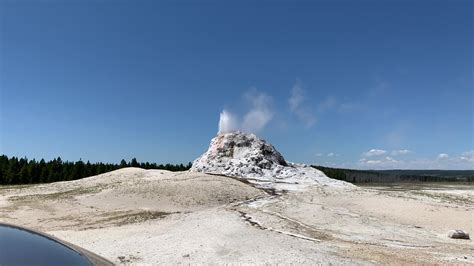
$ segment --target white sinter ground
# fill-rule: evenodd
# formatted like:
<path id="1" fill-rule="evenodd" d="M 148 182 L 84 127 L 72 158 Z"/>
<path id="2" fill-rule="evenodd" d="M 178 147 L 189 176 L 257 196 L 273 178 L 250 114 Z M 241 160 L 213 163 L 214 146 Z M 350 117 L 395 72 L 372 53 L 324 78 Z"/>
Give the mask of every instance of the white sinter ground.
<path id="1" fill-rule="evenodd" d="M 474 264 L 474 244 L 472 240 L 452 239 L 446 234 L 453 229 L 461 229 L 473 233 L 474 198 L 462 193 L 448 194 L 437 191 L 383 191 L 360 188 L 348 183 L 328 178 L 321 172 L 310 167 L 286 162 L 281 154 L 271 145 L 251 134 L 235 133 L 221 133 L 213 139 L 208 151 L 195 161 L 191 171 L 175 172 L 134 168 L 126 168 L 79 180 L 42 184 L 15 186 L 0 186 L 0 221 L 24 226 L 48 233 L 96 253 L 119 265 L 236 264 L 372 265 L 377 264 L 429 265 Z M 472 191 L 471 186 L 463 191 Z"/>

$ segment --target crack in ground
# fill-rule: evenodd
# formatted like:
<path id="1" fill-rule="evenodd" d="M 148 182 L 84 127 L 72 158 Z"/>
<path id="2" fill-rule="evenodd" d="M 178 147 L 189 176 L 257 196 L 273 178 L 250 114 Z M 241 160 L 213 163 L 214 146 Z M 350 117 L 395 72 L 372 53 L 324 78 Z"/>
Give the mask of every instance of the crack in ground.
<path id="1" fill-rule="evenodd" d="M 253 179 L 245 178 L 246 179 L 233 176 L 211 173 L 205 173 L 207 174 L 217 176 L 221 176 L 234 179 L 243 183 L 251 186 L 260 190 L 264 191 L 267 195 L 261 196 L 251 199 L 238 202 L 234 204 L 231 208 L 231 210 L 236 211 L 240 214 L 240 216 L 244 221 L 252 226 L 261 230 L 266 230 L 275 232 L 297 238 L 318 243 L 322 241 L 322 240 L 295 233 L 284 231 L 270 227 L 267 227 L 255 220 L 251 216 L 244 212 L 236 209 L 238 206 L 245 205 L 249 205 L 253 203 L 257 202 L 261 200 L 270 200 L 275 199 L 289 192 L 285 190 L 278 190 L 274 188 L 263 187 L 249 181 Z M 264 213 L 275 216 L 286 221 L 290 222 L 302 227 L 309 229 L 313 231 L 318 231 L 313 228 L 303 223 L 290 218 L 278 213 L 262 210 L 260 210 Z M 255 179 L 254 179 L 254 181 L 260 181 Z"/>
<path id="2" fill-rule="evenodd" d="M 280 230 L 274 228 L 268 227 L 266 227 L 259 222 L 255 220 L 249 215 L 246 213 L 242 211 L 238 211 L 240 214 L 241 218 L 252 226 L 257 228 L 261 230 L 266 230 L 275 232 L 293 237 L 318 243 L 322 241 L 322 240 L 314 238 L 309 237 L 302 235 L 289 232 Z"/>

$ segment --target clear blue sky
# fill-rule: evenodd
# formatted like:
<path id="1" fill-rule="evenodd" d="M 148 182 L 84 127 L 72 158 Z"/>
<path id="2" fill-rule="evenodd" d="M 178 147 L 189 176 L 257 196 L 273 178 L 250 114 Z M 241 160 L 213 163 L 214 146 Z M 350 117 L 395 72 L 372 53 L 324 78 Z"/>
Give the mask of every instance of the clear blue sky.
<path id="1" fill-rule="evenodd" d="M 255 133 L 274 144 L 289 161 L 359 168 L 419 168 L 474 169 L 473 22 L 473 1 L 147 1 L 0 1 L 0 23 L 1 153 L 13 156 L 50 159 L 59 156 L 66 160 L 82 160 L 116 162 L 122 158 L 156 162 L 190 162 L 206 150 L 210 140 L 217 132 L 219 114 L 224 108 L 242 119 L 255 108 L 263 108 L 268 115 L 267 123 Z"/>

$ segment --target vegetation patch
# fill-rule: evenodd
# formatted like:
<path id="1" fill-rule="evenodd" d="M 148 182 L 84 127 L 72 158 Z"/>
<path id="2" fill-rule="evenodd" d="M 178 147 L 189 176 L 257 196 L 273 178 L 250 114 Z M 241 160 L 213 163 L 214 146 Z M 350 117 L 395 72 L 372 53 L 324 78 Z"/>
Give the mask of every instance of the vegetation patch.
<path id="1" fill-rule="evenodd" d="M 172 171 L 181 171 L 188 170 L 191 166 L 191 162 L 186 165 L 180 164 L 161 164 L 145 162 L 140 162 L 135 158 L 128 162 L 123 159 L 119 164 L 97 162 L 97 163 L 84 162 L 80 160 L 76 162 L 62 161 L 61 157 L 48 161 L 42 159 L 38 161 L 34 159 L 29 161 L 27 158 L 9 157 L 5 155 L 0 155 L 0 185 L 36 184 L 41 183 L 48 183 L 60 181 L 66 181 L 75 180 L 108 172 L 122 168 L 129 167 L 139 167 L 145 169 L 162 169 Z"/>
<path id="2" fill-rule="evenodd" d="M 63 200 L 72 198 L 79 195 L 86 194 L 96 193 L 101 192 L 102 188 L 98 186 L 93 187 L 84 187 L 65 191 L 43 194 L 36 194 L 17 196 L 10 197 L 9 200 L 13 202 L 32 201 L 58 200 Z"/>
<path id="3" fill-rule="evenodd" d="M 388 183 L 411 182 L 474 182 L 474 170 L 361 170 L 337 168 L 333 168 L 321 166 L 313 166 L 311 166 L 323 172 L 330 178 L 341 180 L 353 183 Z"/>
<path id="4" fill-rule="evenodd" d="M 441 202 L 452 203 L 470 204 L 474 204 L 474 199 L 473 199 L 466 197 L 459 196 L 446 194 L 440 193 L 434 193 L 423 191 L 411 191 L 412 194 L 420 196 L 428 197 Z"/>
<path id="5" fill-rule="evenodd" d="M 97 220 L 94 224 L 112 224 L 118 226 L 126 225 L 129 224 L 145 222 L 145 221 L 163 218 L 173 213 L 168 212 L 152 211 L 138 211 L 140 212 L 124 213 L 108 217 L 104 219 Z"/>

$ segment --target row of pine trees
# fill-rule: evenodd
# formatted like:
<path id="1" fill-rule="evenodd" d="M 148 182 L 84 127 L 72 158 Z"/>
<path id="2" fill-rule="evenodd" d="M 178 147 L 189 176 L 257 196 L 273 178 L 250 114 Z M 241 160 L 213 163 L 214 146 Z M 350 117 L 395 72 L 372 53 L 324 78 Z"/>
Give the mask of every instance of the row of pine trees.
<path id="1" fill-rule="evenodd" d="M 74 180 L 86 177 L 100 174 L 125 167 L 138 167 L 146 169 L 161 169 L 173 171 L 183 171 L 191 168 L 191 162 L 186 165 L 180 164 L 160 164 L 145 162 L 147 163 L 139 162 L 134 158 L 128 162 L 122 159 L 120 164 L 115 164 L 98 162 L 96 163 L 84 162 L 81 160 L 74 162 L 64 161 L 59 157 L 49 161 L 42 159 L 40 161 L 34 160 L 28 160 L 27 158 L 9 157 L 3 154 L 0 158 L 0 185 L 36 184 L 37 183 L 48 183 L 52 182 Z"/>

